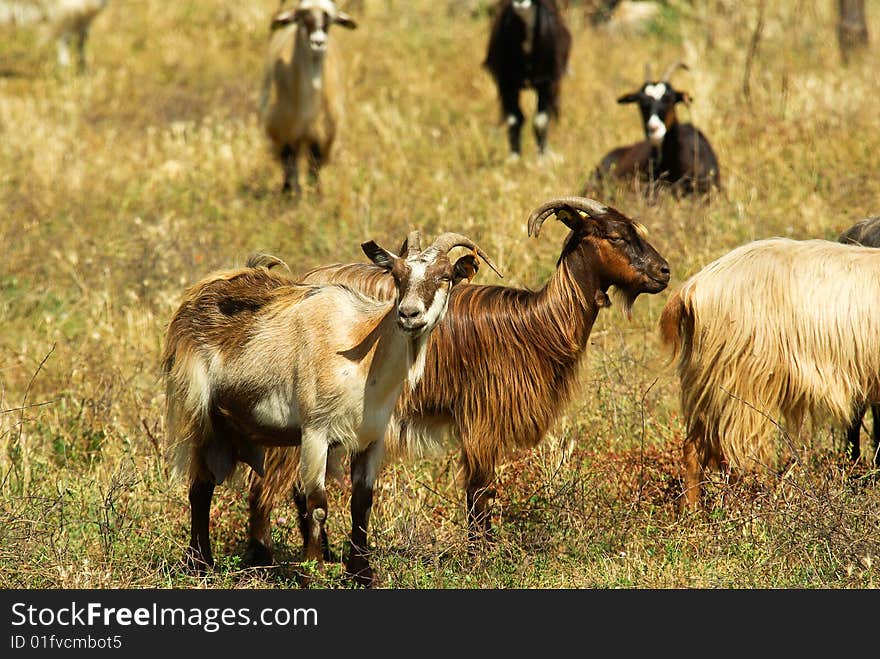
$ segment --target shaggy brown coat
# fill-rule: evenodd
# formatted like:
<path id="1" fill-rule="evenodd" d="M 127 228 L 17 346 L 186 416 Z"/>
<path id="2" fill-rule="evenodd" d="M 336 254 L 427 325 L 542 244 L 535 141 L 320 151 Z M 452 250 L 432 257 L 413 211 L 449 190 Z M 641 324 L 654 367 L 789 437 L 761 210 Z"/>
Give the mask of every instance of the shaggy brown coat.
<path id="1" fill-rule="evenodd" d="M 461 474 L 466 492 L 470 538 L 489 533 L 490 524 L 489 508 L 496 465 L 507 453 L 537 445 L 573 395 L 580 363 L 599 309 L 610 304 L 606 293 L 612 285 L 618 289 L 627 313 L 639 293 L 656 293 L 664 289 L 669 277 L 668 264 L 645 239 L 644 229 L 615 209 L 597 204 L 585 219 L 565 201 L 574 205 L 581 198 L 567 198 L 537 208 L 530 222 L 530 235 L 537 235 L 548 205 L 571 230 L 551 279 L 539 291 L 487 285 L 468 285 L 452 289 L 448 312 L 428 339 L 424 379 L 410 392 L 405 392 L 398 402 L 386 438 L 386 451 L 399 456 L 428 454 L 440 447 L 447 436 L 459 439 L 461 447 Z M 268 543 L 268 512 L 279 496 L 288 492 L 295 481 L 296 453 L 274 449 L 267 454 L 267 483 L 252 477 L 252 543 Z M 369 266 L 327 266 L 306 274 L 301 281 L 343 282 L 367 293 L 385 295 L 388 290 L 379 271 Z"/>

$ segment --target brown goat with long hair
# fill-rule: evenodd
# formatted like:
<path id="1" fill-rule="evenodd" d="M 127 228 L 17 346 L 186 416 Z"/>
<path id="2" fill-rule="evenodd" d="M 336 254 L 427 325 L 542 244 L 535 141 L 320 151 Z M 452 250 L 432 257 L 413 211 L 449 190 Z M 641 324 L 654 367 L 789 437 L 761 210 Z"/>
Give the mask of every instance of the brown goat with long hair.
<path id="1" fill-rule="evenodd" d="M 465 489 L 470 540 L 490 535 L 490 510 L 496 466 L 507 452 L 537 446 L 573 394 L 577 373 L 591 330 L 601 308 L 609 305 L 608 290 L 613 285 L 622 296 L 627 314 L 639 294 L 661 292 L 669 281 L 669 265 L 647 241 L 642 227 L 616 210 L 584 197 L 565 197 L 544 203 L 531 214 L 528 223 L 529 235 L 537 237 L 544 220 L 553 214 L 571 230 L 565 239 L 555 272 L 540 290 L 471 284 L 454 288 L 450 296 L 449 311 L 428 339 L 424 379 L 399 399 L 385 439 L 387 452 L 398 455 L 426 454 L 450 434 L 460 439 L 462 476 Z M 290 491 L 295 481 L 296 452 L 275 448 L 267 454 L 266 479 L 252 477 L 250 552 L 268 562 L 271 556 L 269 514 L 278 497 Z M 309 272 L 302 281 L 340 282 L 373 295 L 388 295 L 387 279 L 371 266 L 333 265 Z M 302 513 L 303 496 L 294 489 L 295 500 Z"/>

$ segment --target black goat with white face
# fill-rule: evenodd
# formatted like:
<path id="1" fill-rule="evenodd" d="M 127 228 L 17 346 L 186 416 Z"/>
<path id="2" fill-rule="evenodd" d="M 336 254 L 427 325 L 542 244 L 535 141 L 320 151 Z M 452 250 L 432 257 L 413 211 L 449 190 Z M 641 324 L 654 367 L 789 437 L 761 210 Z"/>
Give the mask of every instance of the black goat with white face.
<path id="1" fill-rule="evenodd" d="M 483 64 L 489 71 L 495 81 L 504 117 L 508 127 L 508 138 L 511 154 L 518 158 L 521 148 L 521 134 L 524 118 L 519 102 L 520 92 L 527 88 L 534 88 L 537 94 L 537 112 L 533 119 L 533 129 L 539 153 L 546 153 L 549 119 L 558 117 L 561 78 L 566 69 L 571 45 L 571 36 L 555 0 L 502 0 L 497 10 L 491 29 L 487 55 Z"/>
<path id="2" fill-rule="evenodd" d="M 659 80 L 652 80 L 646 70 L 646 82 L 636 91 L 618 97 L 619 104 L 638 104 L 646 140 L 612 150 L 604 157 L 584 189 L 593 190 L 607 180 L 629 180 L 636 179 L 649 184 L 647 190 L 651 191 L 658 185 L 671 185 L 678 192 L 684 194 L 705 194 L 713 187 L 720 189 L 720 170 L 716 154 L 705 135 L 691 123 L 678 123 L 675 106 L 679 103 L 690 104 L 690 96 L 685 92 L 675 89 L 668 80 L 677 68 L 688 68 L 683 63 L 677 62 L 666 70 Z"/>

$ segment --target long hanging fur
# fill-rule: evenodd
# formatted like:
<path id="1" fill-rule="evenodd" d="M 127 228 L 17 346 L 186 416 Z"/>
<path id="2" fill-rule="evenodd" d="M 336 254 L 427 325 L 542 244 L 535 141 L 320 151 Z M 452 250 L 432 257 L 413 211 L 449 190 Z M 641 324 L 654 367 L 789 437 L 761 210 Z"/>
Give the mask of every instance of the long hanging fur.
<path id="1" fill-rule="evenodd" d="M 682 409 L 689 436 L 694 428 L 704 428 L 703 441 L 695 448 L 703 466 L 712 458 L 744 471 L 772 462 L 778 446 L 771 441 L 778 421 L 795 437 L 807 421 L 847 426 L 856 405 L 880 393 L 880 251 L 821 240 L 798 241 L 776 237 L 746 244 L 724 255 L 690 278 L 667 302 L 660 320 L 661 335 L 677 359 Z"/>

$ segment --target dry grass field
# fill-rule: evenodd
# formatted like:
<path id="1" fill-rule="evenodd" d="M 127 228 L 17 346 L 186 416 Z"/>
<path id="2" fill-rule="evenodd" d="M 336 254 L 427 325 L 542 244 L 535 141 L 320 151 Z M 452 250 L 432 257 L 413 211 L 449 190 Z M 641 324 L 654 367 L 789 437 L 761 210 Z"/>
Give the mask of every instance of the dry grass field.
<path id="1" fill-rule="evenodd" d="M 777 469 L 734 483 L 714 482 L 707 515 L 679 516 L 681 426 L 677 382 L 656 330 L 662 306 L 677 286 L 711 260 L 749 240 L 773 236 L 831 239 L 859 218 L 880 212 L 880 118 L 877 108 L 880 1 L 868 0 L 870 53 L 844 68 L 837 47 L 832 0 L 787 0 L 768 4 L 745 94 L 746 59 L 758 15 L 759 0 L 671 2 L 644 35 L 610 34 L 583 24 L 578 1 L 568 9 L 574 47 L 558 124 L 551 125 L 550 146 L 558 157 L 540 163 L 528 126 L 520 162 L 510 163 L 492 82 L 481 66 L 490 20 L 485 12 L 447 11 L 458 2 L 367 0 L 354 14 L 360 29 L 332 32 L 344 49 L 347 118 L 335 160 L 324 170 L 322 196 L 307 189 L 298 203 L 279 194 L 281 178 L 256 119 L 271 0 L 112 0 L 92 28 L 86 75 L 60 71 L 37 29 L 0 27 L 0 532 L 0 588 L 288 588 L 297 584 L 300 543 L 292 503 L 276 508 L 273 519 L 280 566 L 264 572 L 242 568 L 247 512 L 243 476 L 218 488 L 211 519 L 217 569 L 202 579 L 180 569 L 189 531 L 185 486 L 171 479 L 161 454 L 164 437 L 159 359 L 165 327 L 185 287 L 214 269 L 241 265 L 253 250 L 274 253 L 299 271 L 327 262 L 365 260 L 358 245 L 369 238 L 393 249 L 412 227 L 432 236 L 447 230 L 463 232 L 480 244 L 506 274 L 503 281 L 483 267 L 476 281 L 538 288 L 554 269 L 566 228 L 550 220 L 538 240 L 527 236 L 525 222 L 530 210 L 555 195 L 578 194 L 591 168 L 613 146 L 642 138 L 637 109 L 614 101 L 641 84 L 645 61 L 659 71 L 676 58 L 691 66 L 674 80 L 695 99 L 678 117 L 695 122 L 710 137 L 721 162 L 724 191 L 704 201 L 663 198 L 653 205 L 627 190 L 611 190 L 601 199 L 642 222 L 673 270 L 669 289 L 637 300 L 630 321 L 615 306 L 600 313 L 584 360 L 578 395 L 538 449 L 511 457 L 499 470 L 496 544 L 474 558 L 467 552 L 463 493 L 456 483 L 456 450 L 438 458 L 391 463 L 381 473 L 369 532 L 382 588 L 874 588 L 880 585 L 880 491 L 866 465 L 849 465 L 840 432 L 819 428 Z M 348 523 L 348 489 L 332 487 L 328 527 L 334 552 L 341 553 Z M 337 563 L 311 582 L 315 588 L 347 588 Z M 531 118 L 535 96 L 527 91 L 523 104 Z"/>

